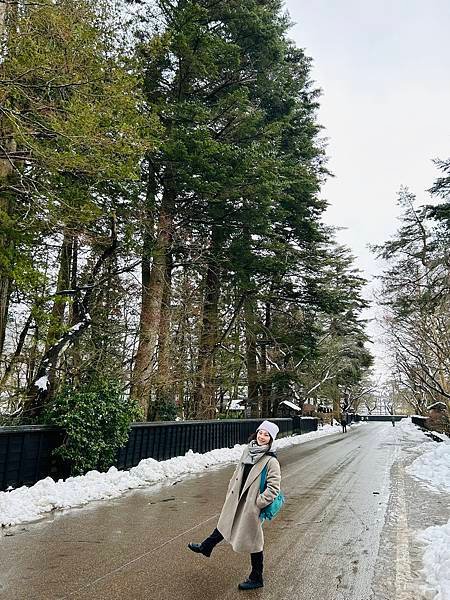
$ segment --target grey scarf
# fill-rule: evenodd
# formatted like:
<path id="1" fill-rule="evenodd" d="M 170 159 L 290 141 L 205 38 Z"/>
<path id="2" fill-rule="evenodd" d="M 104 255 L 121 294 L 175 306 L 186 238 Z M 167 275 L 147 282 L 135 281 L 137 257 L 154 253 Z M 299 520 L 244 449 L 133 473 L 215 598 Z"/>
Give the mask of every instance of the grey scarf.
<path id="1" fill-rule="evenodd" d="M 241 463 L 255 465 L 270 449 L 268 444 L 260 446 L 257 444 L 255 440 L 252 440 L 244 450 L 244 452 Z"/>

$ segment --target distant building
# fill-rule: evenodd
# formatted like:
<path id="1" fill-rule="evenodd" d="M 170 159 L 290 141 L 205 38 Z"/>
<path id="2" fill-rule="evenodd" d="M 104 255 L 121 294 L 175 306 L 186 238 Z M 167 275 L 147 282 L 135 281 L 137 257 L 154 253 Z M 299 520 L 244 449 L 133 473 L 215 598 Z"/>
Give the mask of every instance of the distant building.
<path id="1" fill-rule="evenodd" d="M 441 401 L 433 404 L 427 407 L 429 414 L 427 421 L 426 427 L 430 430 L 450 435 L 450 423 L 448 407 L 446 403 Z"/>
<path id="2" fill-rule="evenodd" d="M 323 404 L 319 404 L 317 407 L 317 412 L 320 413 L 328 414 L 333 412 L 333 411 L 332 407 Z"/>
<path id="3" fill-rule="evenodd" d="M 231 400 L 225 401 L 223 405 L 222 410 L 224 414 L 228 414 L 228 418 L 243 418 L 245 415 L 245 408 L 246 398 L 242 399 L 236 400 Z"/>
<path id="4" fill-rule="evenodd" d="M 280 417 L 291 418 L 297 416 L 301 416 L 302 412 L 302 408 L 296 404 L 288 400 L 283 400 L 285 401 L 280 402 L 278 409 L 278 416 Z"/>
<path id="5" fill-rule="evenodd" d="M 439 414 L 443 412 L 448 412 L 448 408 L 445 402 L 440 401 L 428 406 L 427 409 L 430 413 L 430 417 L 431 415 L 432 414 Z"/>
<path id="6" fill-rule="evenodd" d="M 317 407 L 315 405 L 308 403 L 305 402 L 303 405 L 303 410 L 302 412 L 303 416 L 315 416 L 317 411 Z"/>

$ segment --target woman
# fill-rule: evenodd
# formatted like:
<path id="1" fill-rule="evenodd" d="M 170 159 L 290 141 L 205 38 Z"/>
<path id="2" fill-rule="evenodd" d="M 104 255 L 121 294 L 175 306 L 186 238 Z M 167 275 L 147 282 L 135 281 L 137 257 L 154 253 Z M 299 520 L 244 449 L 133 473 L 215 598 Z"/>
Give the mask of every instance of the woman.
<path id="1" fill-rule="evenodd" d="M 264 541 L 260 511 L 271 503 L 279 493 L 281 476 L 279 461 L 271 450 L 272 444 L 280 430 L 275 423 L 265 420 L 251 437 L 248 445 L 245 449 L 230 481 L 226 497 L 217 526 L 209 537 L 199 544 L 195 543 L 188 543 L 189 550 L 209 557 L 214 547 L 224 539 L 231 544 L 234 551 L 238 552 L 251 553 L 251 572 L 247 580 L 239 584 L 238 588 L 242 590 L 249 590 L 263 587 L 263 551 Z M 267 464 L 267 477 L 265 490 L 260 494 L 260 477 L 263 470 Z"/>

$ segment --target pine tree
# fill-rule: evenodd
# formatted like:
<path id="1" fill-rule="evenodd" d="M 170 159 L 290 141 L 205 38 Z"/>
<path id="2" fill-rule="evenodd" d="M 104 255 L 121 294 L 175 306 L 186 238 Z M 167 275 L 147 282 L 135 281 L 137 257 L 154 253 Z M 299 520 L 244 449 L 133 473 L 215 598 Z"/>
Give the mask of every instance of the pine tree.
<path id="1" fill-rule="evenodd" d="M 2 213 L 2 237 L 8 240 L 8 247 L 1 246 L 2 279 L 20 297 L 19 305 L 26 304 L 41 336 L 36 349 L 46 354 L 54 349 L 57 363 L 66 346 L 57 351 L 56 347 L 69 328 L 79 324 L 83 331 L 91 322 L 76 309 L 85 307 L 77 281 L 78 260 L 89 252 L 89 238 L 95 236 L 95 223 L 106 214 L 111 215 L 111 204 L 106 196 L 118 199 L 125 194 L 123 187 L 139 179 L 141 158 L 155 142 L 156 121 L 153 115 L 143 115 L 134 68 L 125 54 L 118 56 L 116 31 L 110 28 L 109 3 L 91 0 L 79 2 L 61 0 L 21 6 L 14 24 L 7 28 L 5 57 L 1 64 L 0 99 L 3 108 L 1 118 L 2 148 L 6 139 L 14 140 L 15 151 L 7 152 L 6 160 L 15 165 L 14 175 L 2 178 L 0 192 L 3 198 L 8 198 L 9 210 Z M 4 293 L 2 305 L 2 325 L 7 319 L 8 294 Z M 50 306 L 50 323 L 45 309 Z M 93 296 L 85 293 L 84 301 Z M 69 339 L 70 345 L 78 336 Z M 52 268 L 59 261 L 59 268 Z"/>
<path id="2" fill-rule="evenodd" d="M 448 358 L 449 339 L 448 250 L 448 240 L 443 227 L 429 220 L 427 208 L 417 207 L 415 197 L 406 189 L 402 189 L 399 196 L 399 203 L 403 210 L 401 227 L 393 238 L 374 250 L 389 264 L 382 276 L 382 304 L 387 308 L 384 323 L 387 337 L 390 343 L 395 380 L 405 399 L 420 413 L 424 413 L 426 405 L 437 401 L 448 402 L 450 398 L 450 366 Z"/>

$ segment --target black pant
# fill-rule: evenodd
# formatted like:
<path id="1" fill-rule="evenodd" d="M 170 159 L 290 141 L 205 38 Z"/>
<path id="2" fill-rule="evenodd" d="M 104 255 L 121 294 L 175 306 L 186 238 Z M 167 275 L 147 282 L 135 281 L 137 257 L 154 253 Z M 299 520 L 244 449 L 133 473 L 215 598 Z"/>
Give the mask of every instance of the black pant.
<path id="1" fill-rule="evenodd" d="M 219 543 L 224 539 L 222 535 L 219 530 L 215 528 L 208 538 L 205 539 L 202 543 L 203 548 L 205 554 L 210 555 L 215 546 Z"/>
<path id="2" fill-rule="evenodd" d="M 249 578 L 253 581 L 262 582 L 263 576 L 263 551 L 255 553 L 251 553 L 251 563 L 252 569 Z M 224 539 L 222 535 L 216 527 L 213 532 L 202 543 L 203 548 L 205 554 L 210 555 L 215 546 L 219 543 Z"/>
<path id="3" fill-rule="evenodd" d="M 252 569 L 250 574 L 249 579 L 256 582 L 263 582 L 263 551 L 255 553 L 251 553 L 251 563 Z"/>

